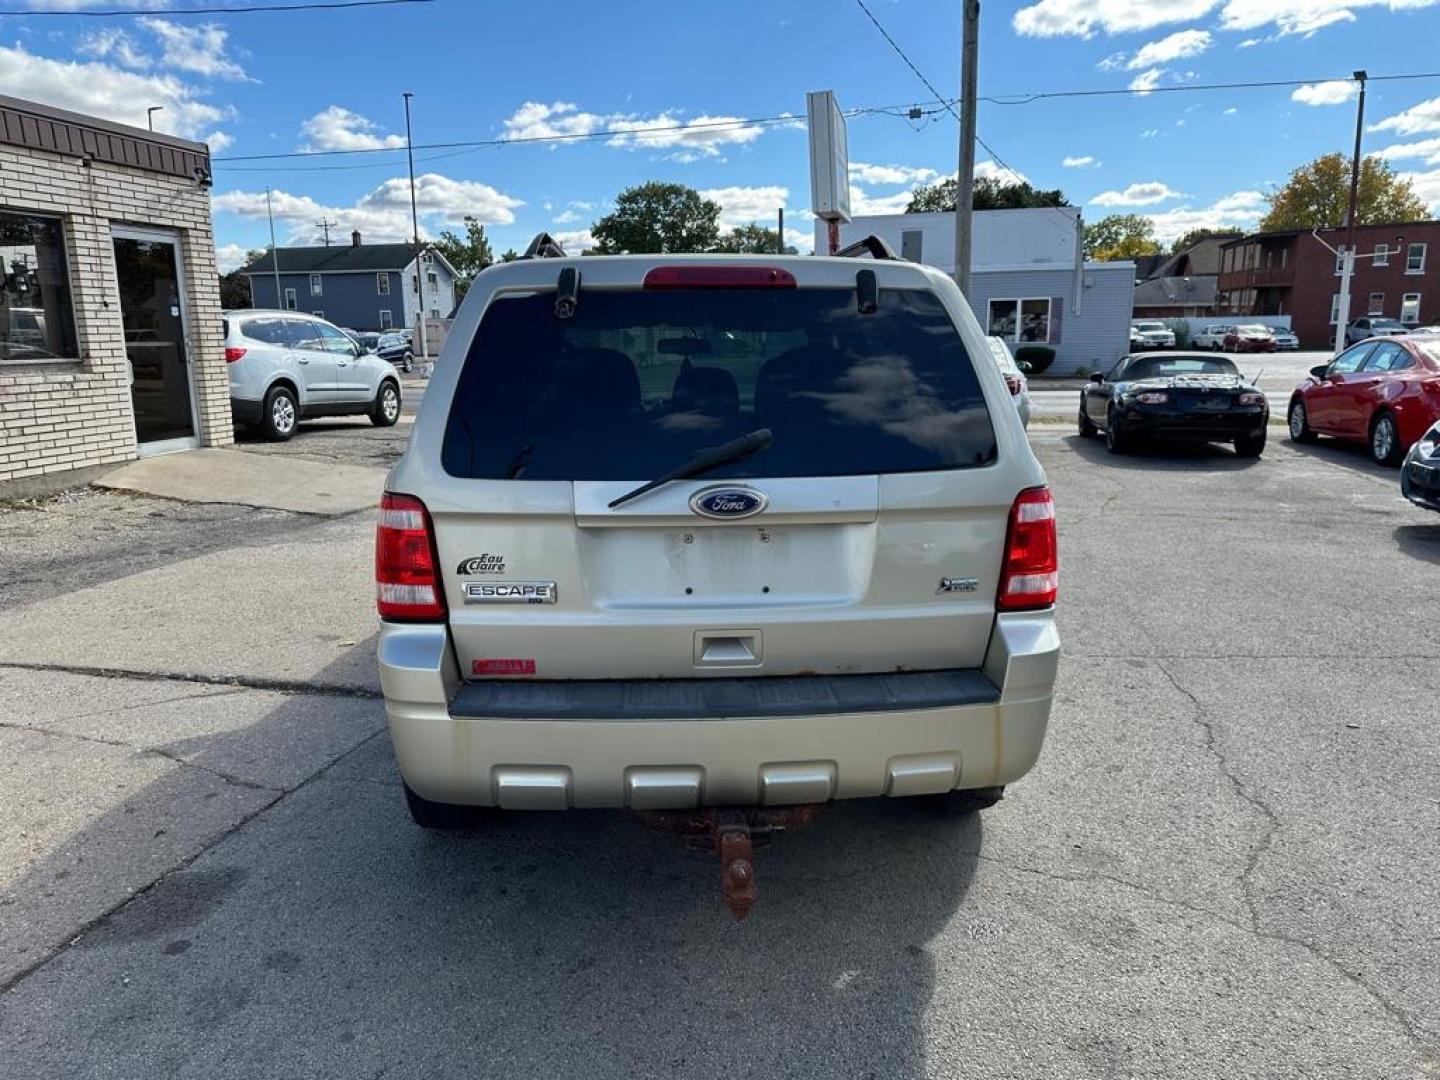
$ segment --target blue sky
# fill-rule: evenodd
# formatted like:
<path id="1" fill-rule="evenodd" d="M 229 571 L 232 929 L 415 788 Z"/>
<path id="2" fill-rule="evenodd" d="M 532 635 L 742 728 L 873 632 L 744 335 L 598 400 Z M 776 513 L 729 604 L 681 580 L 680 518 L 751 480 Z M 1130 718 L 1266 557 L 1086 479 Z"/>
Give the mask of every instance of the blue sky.
<path id="1" fill-rule="evenodd" d="M 785 205 L 791 241 L 809 249 L 809 184 L 805 134 L 797 122 L 712 126 L 722 121 L 804 114 L 806 90 L 832 88 L 846 109 L 897 107 L 849 119 L 854 212 L 902 210 L 913 185 L 954 170 L 957 124 L 946 113 L 911 122 L 903 109 L 933 97 L 852 0 L 525 2 L 454 0 L 346 11 L 178 16 L 174 7 L 224 7 L 225 0 L 4 0 L 0 8 L 87 10 L 151 8 L 141 17 L 0 16 L 0 92 L 144 125 L 146 105 L 163 105 L 156 127 L 210 142 L 215 155 L 216 240 L 223 267 L 268 240 L 263 191 L 272 186 L 281 244 L 315 242 L 322 217 L 375 241 L 409 236 L 409 201 L 403 152 L 226 163 L 226 157 L 404 145 L 403 90 L 413 91 L 416 144 L 629 130 L 581 142 L 417 151 L 423 230 L 431 235 L 472 213 L 485 222 L 497 250 L 523 245 L 542 228 L 577 246 L 620 188 L 653 179 L 682 181 L 722 203 L 724 222 L 773 221 L 776 206 Z M 1198 225 L 1251 226 L 1263 208 L 1261 195 L 1297 165 L 1323 152 L 1350 149 L 1354 120 L 1352 85 L 1321 83 L 1304 86 L 981 104 L 978 132 L 1004 163 L 1040 187 L 1061 187 L 1089 220 L 1114 212 L 1148 213 L 1166 238 Z M 988 0 L 981 19 L 981 95 L 1345 76 L 1359 66 L 1375 75 L 1439 70 L 1440 0 L 1044 0 L 1009 4 Z M 1370 83 L 1366 151 L 1383 153 L 1440 213 L 1440 79 Z M 958 86 L 959 0 L 866 0 L 871 9 L 928 79 L 948 95 Z M 982 148 L 981 171 L 1001 169 Z"/>

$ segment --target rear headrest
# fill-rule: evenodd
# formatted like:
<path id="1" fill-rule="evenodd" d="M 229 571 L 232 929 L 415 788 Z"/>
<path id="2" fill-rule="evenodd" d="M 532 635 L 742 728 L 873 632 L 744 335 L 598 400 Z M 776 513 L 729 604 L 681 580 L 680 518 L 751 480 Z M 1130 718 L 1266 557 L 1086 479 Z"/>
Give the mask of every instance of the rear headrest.
<path id="1" fill-rule="evenodd" d="M 715 367 L 696 367 L 687 363 L 678 374 L 672 389 L 670 406 L 672 412 L 697 412 L 711 417 L 729 418 L 739 415 L 739 390 L 736 378 L 728 371 Z"/>
<path id="2" fill-rule="evenodd" d="M 554 393 L 567 405 L 597 412 L 629 412 L 639 409 L 641 398 L 640 385 L 633 363 L 625 354 L 616 350 L 595 347 L 574 349 L 563 352 L 558 359 L 554 373 Z"/>

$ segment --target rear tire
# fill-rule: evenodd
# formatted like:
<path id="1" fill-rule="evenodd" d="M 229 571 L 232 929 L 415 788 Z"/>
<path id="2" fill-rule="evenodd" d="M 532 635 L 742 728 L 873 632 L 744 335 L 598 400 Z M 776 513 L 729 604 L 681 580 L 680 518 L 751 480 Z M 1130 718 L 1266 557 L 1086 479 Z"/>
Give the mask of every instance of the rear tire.
<path id="1" fill-rule="evenodd" d="M 1257 458 L 1261 456 L 1266 444 L 1266 434 L 1263 433 L 1257 437 L 1236 439 L 1234 444 L 1236 456 L 1244 458 Z"/>
<path id="2" fill-rule="evenodd" d="M 1090 420 L 1083 404 L 1081 404 L 1078 414 L 1078 433 L 1083 438 L 1092 438 L 1096 435 L 1098 430 L 1093 422 Z"/>
<path id="3" fill-rule="evenodd" d="M 1403 453 L 1397 422 L 1393 414 L 1387 411 L 1381 411 L 1376 415 L 1371 424 L 1369 436 L 1369 446 L 1372 459 L 1381 466 L 1393 466 L 1398 463 Z"/>
<path id="4" fill-rule="evenodd" d="M 382 381 L 369 413 L 370 419 L 375 426 L 392 426 L 398 422 L 401 410 L 401 401 L 398 387 L 391 379 Z"/>
<path id="5" fill-rule="evenodd" d="M 1315 441 L 1317 435 L 1309 425 L 1308 414 L 1303 399 L 1297 397 L 1292 399 L 1288 410 L 1287 419 L 1290 441 L 1300 443 L 1307 443 Z"/>
<path id="6" fill-rule="evenodd" d="M 293 392 L 283 386 L 276 386 L 271 388 L 264 398 L 260 427 L 266 438 L 272 441 L 286 441 L 291 438 L 295 431 L 299 416 L 298 406 Z"/>
<path id="7" fill-rule="evenodd" d="M 404 794 L 408 810 L 413 821 L 418 827 L 434 830 L 453 830 L 472 829 L 497 819 L 501 811 L 495 808 L 472 806 L 439 802 L 427 799 L 417 794 L 408 784 L 404 784 Z"/>

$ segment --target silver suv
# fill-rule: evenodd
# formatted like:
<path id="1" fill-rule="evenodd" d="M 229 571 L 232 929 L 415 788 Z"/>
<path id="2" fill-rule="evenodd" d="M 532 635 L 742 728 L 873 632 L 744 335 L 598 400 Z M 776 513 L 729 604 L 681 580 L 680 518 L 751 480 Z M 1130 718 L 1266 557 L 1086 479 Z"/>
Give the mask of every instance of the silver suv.
<path id="1" fill-rule="evenodd" d="M 400 384 L 393 367 L 326 320 L 296 312 L 256 309 L 223 312 L 227 368 L 229 375 L 232 412 L 237 421 L 256 426 L 273 440 L 290 439 L 300 418 L 364 413 L 378 426 L 391 426 L 399 420 L 402 402 Z"/>
<path id="2" fill-rule="evenodd" d="M 1054 614 L 1058 568 L 1053 501 L 983 332 L 953 282 L 933 269 L 899 260 L 701 256 L 528 258 L 486 269 L 471 287 L 441 354 L 406 452 L 389 475 L 377 529 L 378 662 L 392 738 L 412 815 L 421 826 L 452 827 L 473 821 L 479 809 L 782 807 L 855 797 L 939 795 L 965 808 L 991 804 L 1037 761 L 1049 717 L 1059 646 Z"/>

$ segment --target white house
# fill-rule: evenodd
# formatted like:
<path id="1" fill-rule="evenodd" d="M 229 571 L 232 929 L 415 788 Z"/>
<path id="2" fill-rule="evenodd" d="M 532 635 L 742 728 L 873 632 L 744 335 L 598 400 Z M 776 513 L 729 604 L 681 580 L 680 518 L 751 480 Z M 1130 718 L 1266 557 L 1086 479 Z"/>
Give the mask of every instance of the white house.
<path id="1" fill-rule="evenodd" d="M 979 211 L 973 215 L 970 304 L 983 328 L 1009 341 L 1013 349 L 1023 345 L 1046 345 L 1056 350 L 1056 360 L 1047 374 L 1070 374 L 1082 368 L 1105 370 L 1128 349 L 1135 271 L 1133 262 L 1086 262 L 1083 257 L 1083 224 L 1077 207 Z M 954 274 L 954 212 L 858 216 L 840 227 L 842 246 L 875 234 L 902 257 Z M 816 220 L 816 252 L 827 251 L 826 223 Z"/>

